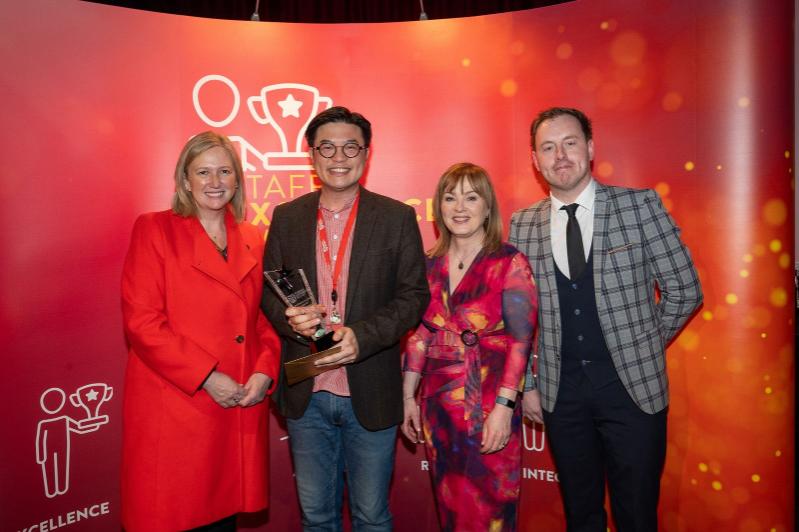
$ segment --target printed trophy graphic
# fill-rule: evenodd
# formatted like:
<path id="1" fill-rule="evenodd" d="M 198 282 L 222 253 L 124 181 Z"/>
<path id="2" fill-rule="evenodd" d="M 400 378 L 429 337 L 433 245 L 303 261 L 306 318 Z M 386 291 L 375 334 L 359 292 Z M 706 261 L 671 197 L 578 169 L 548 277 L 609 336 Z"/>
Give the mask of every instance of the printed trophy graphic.
<path id="1" fill-rule="evenodd" d="M 55 387 L 45 390 L 40 397 L 40 406 L 45 413 L 54 416 L 42 420 L 38 423 L 36 441 L 36 462 L 41 465 L 45 495 L 50 498 L 65 494 L 69 488 L 71 433 L 84 434 L 96 431 L 103 425 L 109 422 L 108 415 L 100 415 L 100 406 L 113 397 L 113 388 L 104 383 L 95 383 L 82 386 L 70 395 L 70 402 L 76 407 L 82 407 L 88 415 L 85 419 L 77 420 L 67 415 L 56 416 L 66 404 L 66 393 L 60 388 Z"/>
<path id="2" fill-rule="evenodd" d="M 545 435 L 544 426 L 534 422 L 529 423 L 525 422 L 522 427 L 523 433 L 523 445 L 525 450 L 532 451 L 543 452 L 545 445 Z"/>
<path id="3" fill-rule="evenodd" d="M 264 154 L 264 168 L 272 170 L 308 170 L 313 169 L 307 154 L 303 149 L 303 137 L 308 124 L 315 115 L 333 106 L 331 98 L 320 95 L 318 89 L 312 86 L 298 83 L 280 83 L 263 87 L 259 96 L 252 96 L 247 99 L 247 104 L 253 118 L 259 123 L 264 125 L 269 124 L 276 132 L 280 140 L 281 151 L 269 151 Z"/>
<path id="4" fill-rule="evenodd" d="M 101 425 L 107 423 L 109 419 L 107 415 L 99 415 L 101 405 L 113 396 L 113 388 L 103 383 L 97 383 L 82 386 L 70 395 L 70 402 L 76 407 L 81 407 L 88 413 L 86 418 L 78 422 L 80 427 L 85 430 L 91 428 L 95 430 Z"/>

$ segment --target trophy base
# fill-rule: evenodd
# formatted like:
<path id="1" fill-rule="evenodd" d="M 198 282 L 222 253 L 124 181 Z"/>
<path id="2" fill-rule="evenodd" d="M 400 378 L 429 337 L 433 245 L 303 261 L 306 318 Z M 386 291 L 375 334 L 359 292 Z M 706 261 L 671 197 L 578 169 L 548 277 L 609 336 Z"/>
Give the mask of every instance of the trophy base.
<path id="1" fill-rule="evenodd" d="M 341 346 L 336 346 L 329 349 L 316 352 L 301 358 L 283 363 L 287 384 L 291 386 L 325 372 L 341 367 L 341 365 L 328 366 L 324 367 L 317 367 L 313 362 L 327 356 L 335 354 L 341 351 Z"/>
<path id="2" fill-rule="evenodd" d="M 105 424 L 109 422 L 109 418 L 106 414 L 101 416 L 94 417 L 83 419 L 78 421 L 78 427 L 83 430 L 97 429 L 101 425 Z"/>

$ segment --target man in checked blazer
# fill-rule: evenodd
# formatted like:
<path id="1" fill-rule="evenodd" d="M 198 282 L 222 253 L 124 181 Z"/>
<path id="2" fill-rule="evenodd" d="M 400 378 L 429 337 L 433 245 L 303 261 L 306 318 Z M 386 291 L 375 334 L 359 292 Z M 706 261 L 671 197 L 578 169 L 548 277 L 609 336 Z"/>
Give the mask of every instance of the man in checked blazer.
<path id="1" fill-rule="evenodd" d="M 656 531 L 660 477 L 665 459 L 668 394 L 665 349 L 702 302 L 701 287 L 689 252 L 680 238 L 680 231 L 664 208 L 656 192 L 603 185 L 592 177 L 590 168 L 594 153 L 591 122 L 579 109 L 551 108 L 541 113 L 531 124 L 532 162 L 549 186 L 550 196 L 512 216 L 509 241 L 529 257 L 539 292 L 539 333 L 536 346 L 537 376 L 529 369 L 522 403 L 526 416 L 545 425 L 559 477 L 568 531 L 605 532 L 608 520 L 604 509 L 605 485 L 607 479 L 613 516 L 618 531 Z"/>

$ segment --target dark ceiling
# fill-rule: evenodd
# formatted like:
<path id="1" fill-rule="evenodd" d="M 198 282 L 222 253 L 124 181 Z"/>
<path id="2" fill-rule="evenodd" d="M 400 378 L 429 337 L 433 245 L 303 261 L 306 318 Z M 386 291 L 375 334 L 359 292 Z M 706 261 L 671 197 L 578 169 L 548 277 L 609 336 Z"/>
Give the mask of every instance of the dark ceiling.
<path id="1" fill-rule="evenodd" d="M 260 0 L 258 12 L 261 21 L 322 23 L 386 22 L 419 20 L 421 11 L 419 0 L 270 0 Z M 90 0 L 99 3 L 159 12 L 220 19 L 249 20 L 255 9 L 256 0 Z M 563 3 L 567 0 L 423 0 L 425 13 L 432 19 L 463 17 L 534 8 Z"/>

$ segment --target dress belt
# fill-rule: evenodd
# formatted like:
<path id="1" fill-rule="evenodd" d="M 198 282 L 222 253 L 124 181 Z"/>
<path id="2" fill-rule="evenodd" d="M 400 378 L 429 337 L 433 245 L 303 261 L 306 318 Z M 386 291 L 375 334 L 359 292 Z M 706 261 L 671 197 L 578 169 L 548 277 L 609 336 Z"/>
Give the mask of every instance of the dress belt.
<path id="1" fill-rule="evenodd" d="M 458 339 L 464 347 L 464 417 L 469 435 L 474 435 L 482 432 L 483 423 L 482 400 L 481 359 L 479 345 L 480 339 L 488 337 L 501 335 L 505 332 L 504 328 L 486 332 L 467 329 L 459 332 L 435 327 L 435 334 L 442 337 L 445 345 L 458 345 Z"/>

